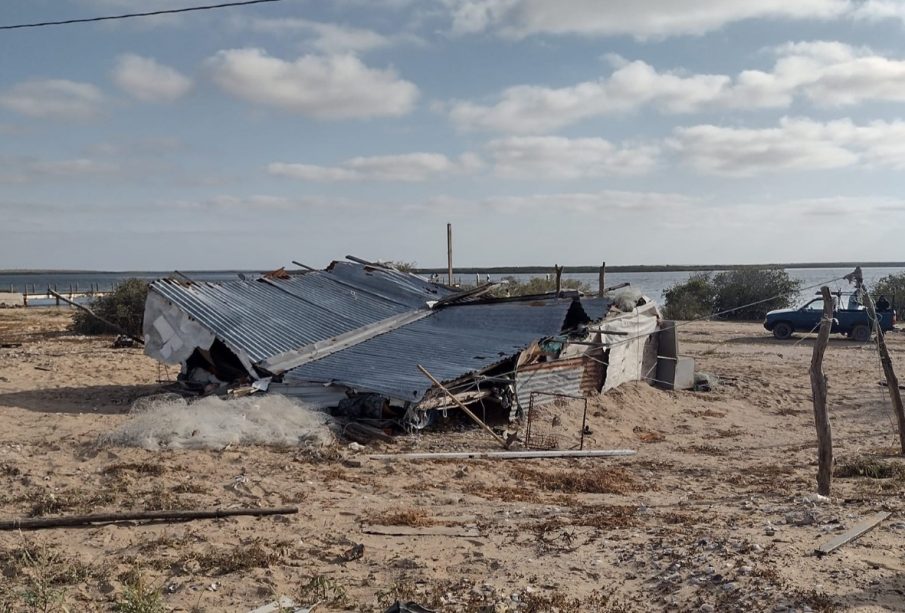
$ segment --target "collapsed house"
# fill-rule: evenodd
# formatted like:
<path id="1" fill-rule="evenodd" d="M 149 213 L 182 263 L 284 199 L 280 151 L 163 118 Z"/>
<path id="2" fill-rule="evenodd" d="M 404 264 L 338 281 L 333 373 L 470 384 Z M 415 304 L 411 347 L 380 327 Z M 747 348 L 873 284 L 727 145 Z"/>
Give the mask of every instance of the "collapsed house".
<path id="1" fill-rule="evenodd" d="M 490 296 L 491 284 L 463 291 L 382 265 L 353 260 L 333 262 L 327 269 L 268 273 L 257 278 L 211 283 L 169 277 L 150 284 L 144 317 L 145 353 L 161 362 L 181 365 L 180 382 L 208 391 L 239 383 L 296 397 L 313 406 L 374 417 L 391 407 L 413 428 L 424 427 L 434 412 L 456 406 L 449 395 L 466 404 L 482 401 L 493 402 L 514 417 L 526 408 L 532 392 L 584 395 L 602 392 L 628 381 L 657 379 L 658 331 L 662 323 L 656 304 L 636 292 L 621 296 L 587 297 L 575 291 L 506 298 Z M 421 372 L 419 365 L 432 374 L 446 390 L 439 388 Z"/>

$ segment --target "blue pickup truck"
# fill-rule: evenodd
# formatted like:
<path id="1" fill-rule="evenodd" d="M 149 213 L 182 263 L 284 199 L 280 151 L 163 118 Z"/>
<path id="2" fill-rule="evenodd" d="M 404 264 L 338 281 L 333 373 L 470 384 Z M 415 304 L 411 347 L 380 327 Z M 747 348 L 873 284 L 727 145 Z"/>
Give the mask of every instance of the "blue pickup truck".
<path id="1" fill-rule="evenodd" d="M 782 340 L 789 339 L 794 332 L 816 332 L 821 320 L 824 306 L 823 298 L 815 298 L 799 308 L 774 310 L 767 313 L 763 327 L 772 332 L 775 338 Z M 870 340 L 871 334 L 871 324 L 868 312 L 863 306 L 850 300 L 846 303 L 849 308 L 838 308 L 842 295 L 837 293 L 834 297 L 834 321 L 831 332 L 843 334 L 856 341 L 863 342 Z M 892 330 L 896 322 L 895 312 L 889 309 L 876 312 L 882 331 Z"/>

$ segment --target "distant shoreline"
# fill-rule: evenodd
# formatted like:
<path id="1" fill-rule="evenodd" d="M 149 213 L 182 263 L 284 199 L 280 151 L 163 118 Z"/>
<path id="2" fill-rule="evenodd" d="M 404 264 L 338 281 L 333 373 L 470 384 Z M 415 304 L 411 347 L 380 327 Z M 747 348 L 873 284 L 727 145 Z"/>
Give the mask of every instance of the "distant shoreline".
<path id="1" fill-rule="evenodd" d="M 859 266 L 866 268 L 905 268 L 905 262 L 807 262 L 799 263 L 700 265 L 637 265 L 607 266 L 607 271 L 615 273 L 670 272 L 700 272 L 749 268 L 814 269 L 839 268 L 853 268 Z M 41 269 L 29 270 L 16 269 L 14 270 L 0 270 L 0 275 L 8 276 L 108 274 L 121 276 L 130 274 L 147 275 L 154 273 L 165 275 L 170 273 L 163 271 L 118 271 Z M 542 274 L 552 272 L 552 266 L 493 266 L 489 267 L 454 267 L 453 273 L 465 275 L 483 273 L 496 275 L 513 274 Z M 254 274 L 262 270 L 240 270 L 223 269 L 219 270 L 205 270 L 183 271 L 188 277 L 193 274 L 242 272 Z M 600 266 L 565 266 L 564 271 L 570 273 L 596 273 Z M 436 267 L 415 268 L 417 273 L 432 274 L 445 274 L 448 269 Z"/>

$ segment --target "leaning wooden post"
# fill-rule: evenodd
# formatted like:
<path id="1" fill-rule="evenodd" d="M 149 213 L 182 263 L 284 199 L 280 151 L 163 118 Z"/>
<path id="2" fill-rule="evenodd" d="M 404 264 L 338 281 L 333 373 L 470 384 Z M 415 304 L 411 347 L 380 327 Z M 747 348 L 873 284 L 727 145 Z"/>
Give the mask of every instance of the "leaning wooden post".
<path id="1" fill-rule="evenodd" d="M 601 266 L 599 271 L 598 286 L 598 297 L 603 297 L 604 295 L 605 284 L 606 266 L 606 262 L 604 261 Z"/>
<path id="2" fill-rule="evenodd" d="M 829 288 L 825 286 L 821 288 L 824 303 L 824 309 L 817 340 L 814 347 L 810 369 L 810 376 L 813 398 L 814 415 L 818 442 L 818 472 L 817 476 L 818 494 L 829 497 L 831 484 L 833 458 L 831 428 L 827 410 L 827 380 L 822 369 L 822 364 L 833 322 L 833 303 Z"/>
<path id="3" fill-rule="evenodd" d="M 494 432 L 491 428 L 478 417 L 437 379 L 421 365 L 416 366 L 430 381 L 450 398 L 469 418 L 486 431 L 498 442 L 506 449 L 510 448 L 511 441 L 505 440 Z"/>
<path id="4" fill-rule="evenodd" d="M 905 414 L 897 377 L 894 371 L 890 355 L 886 346 L 884 333 L 878 319 L 873 300 L 867 291 L 863 291 L 864 301 L 870 317 L 876 327 L 876 339 L 891 401 L 896 417 L 898 426 L 901 450 L 905 456 Z"/>
<path id="5" fill-rule="evenodd" d="M 885 341 L 885 336 L 878 319 L 874 303 L 868 291 L 864 288 L 862 271 L 859 265 L 855 270 L 844 277 L 848 281 L 856 286 L 856 289 L 862 298 L 871 320 L 872 328 L 875 326 L 878 351 L 881 359 L 881 363 L 886 379 L 890 397 L 897 421 L 902 453 L 905 456 L 905 409 L 903 405 L 897 379 Z"/>

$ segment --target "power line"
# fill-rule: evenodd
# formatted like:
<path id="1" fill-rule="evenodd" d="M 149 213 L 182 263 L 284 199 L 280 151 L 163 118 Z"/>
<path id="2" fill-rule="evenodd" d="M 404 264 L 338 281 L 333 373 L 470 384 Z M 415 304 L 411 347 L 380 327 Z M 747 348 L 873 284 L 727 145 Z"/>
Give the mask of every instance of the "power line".
<path id="1" fill-rule="evenodd" d="M 20 29 L 94 22 L 163 15 L 224 8 L 282 1 L 283 0 L 241 0 L 232 2 L 175 9 L 168 9 L 149 12 L 135 13 L 107 16 L 32 23 L 0 26 L 0 30 Z"/>

